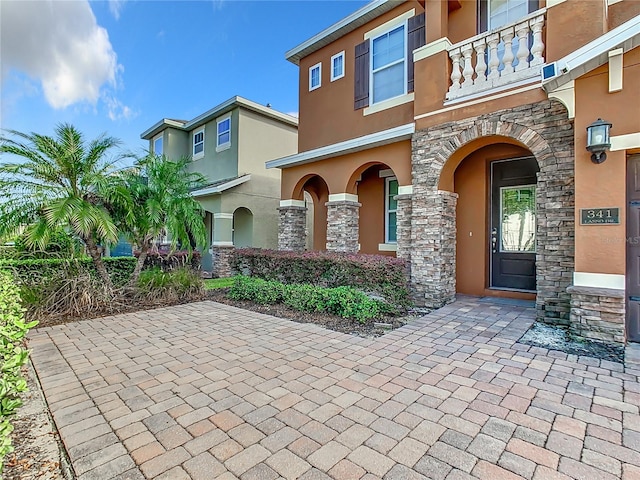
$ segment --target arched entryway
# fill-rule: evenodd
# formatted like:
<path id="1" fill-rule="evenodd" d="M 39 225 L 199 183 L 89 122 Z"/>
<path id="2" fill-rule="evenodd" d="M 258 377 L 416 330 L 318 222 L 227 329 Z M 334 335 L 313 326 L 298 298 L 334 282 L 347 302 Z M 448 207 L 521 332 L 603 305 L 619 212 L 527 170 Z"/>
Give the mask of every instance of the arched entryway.
<path id="1" fill-rule="evenodd" d="M 456 214 L 456 293 L 482 296 L 486 295 L 535 299 L 536 281 L 536 200 L 538 163 L 529 150 L 519 145 L 505 143 L 499 138 L 484 138 L 477 142 L 478 148 L 463 159 L 453 173 L 453 190 L 458 196 Z"/>
<path id="2" fill-rule="evenodd" d="M 233 214 L 233 223 L 232 238 L 233 244 L 236 248 L 253 247 L 253 215 L 251 211 L 243 206 L 235 210 Z"/>
<path id="3" fill-rule="evenodd" d="M 327 184 L 323 178 L 318 175 L 309 175 L 301 180 L 295 190 L 295 196 L 304 199 L 306 210 L 305 228 L 306 234 L 306 248 L 309 250 L 325 250 L 327 240 L 327 209 L 326 204 L 329 198 L 329 190 Z"/>

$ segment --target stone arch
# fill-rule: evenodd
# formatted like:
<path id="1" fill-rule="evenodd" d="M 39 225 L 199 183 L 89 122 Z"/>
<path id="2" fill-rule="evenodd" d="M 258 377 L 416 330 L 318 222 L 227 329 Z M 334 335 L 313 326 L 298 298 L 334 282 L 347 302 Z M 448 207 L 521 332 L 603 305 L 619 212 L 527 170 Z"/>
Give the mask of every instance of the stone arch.
<path id="1" fill-rule="evenodd" d="M 510 143 L 524 147 L 532 153 L 539 165 L 536 199 L 538 220 L 537 287 L 536 307 L 540 318 L 553 323 L 568 323 L 570 307 L 566 289 L 572 282 L 574 255 L 575 218 L 574 207 L 574 144 L 573 121 L 568 118 L 566 107 L 555 99 L 540 102 L 429 127 L 415 133 L 412 140 L 413 192 L 411 202 L 411 238 L 407 241 L 411 266 L 411 281 L 417 303 L 438 307 L 455 299 L 455 255 L 456 216 L 457 196 L 453 191 L 451 178 L 460 162 L 484 142 Z"/>

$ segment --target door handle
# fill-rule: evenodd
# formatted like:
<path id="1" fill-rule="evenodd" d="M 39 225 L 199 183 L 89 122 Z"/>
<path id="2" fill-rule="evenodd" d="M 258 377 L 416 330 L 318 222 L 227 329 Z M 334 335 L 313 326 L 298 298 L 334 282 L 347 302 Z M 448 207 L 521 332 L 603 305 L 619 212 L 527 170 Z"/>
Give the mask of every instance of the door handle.
<path id="1" fill-rule="evenodd" d="M 492 253 L 497 253 L 497 228 L 494 227 L 491 232 L 491 239 Z"/>

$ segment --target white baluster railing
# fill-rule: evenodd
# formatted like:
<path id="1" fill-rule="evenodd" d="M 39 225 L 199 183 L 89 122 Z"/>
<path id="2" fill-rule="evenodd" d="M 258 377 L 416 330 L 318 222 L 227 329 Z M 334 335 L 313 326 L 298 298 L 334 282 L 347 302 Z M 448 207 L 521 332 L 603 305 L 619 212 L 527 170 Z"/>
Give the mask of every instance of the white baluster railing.
<path id="1" fill-rule="evenodd" d="M 451 84 L 446 99 L 450 100 L 508 85 L 538 76 L 544 63 L 544 45 L 542 33 L 544 26 L 546 9 L 541 9 L 511 24 L 492 31 L 481 34 L 451 46 L 448 51 L 451 62 Z"/>

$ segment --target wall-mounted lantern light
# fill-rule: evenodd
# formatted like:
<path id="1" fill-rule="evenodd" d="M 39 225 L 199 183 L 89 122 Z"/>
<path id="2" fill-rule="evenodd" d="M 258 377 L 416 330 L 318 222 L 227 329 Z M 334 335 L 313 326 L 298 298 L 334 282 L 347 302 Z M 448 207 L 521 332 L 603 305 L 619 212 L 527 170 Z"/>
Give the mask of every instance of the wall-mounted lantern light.
<path id="1" fill-rule="evenodd" d="M 587 127 L 587 144 L 586 149 L 592 153 L 591 160 L 597 164 L 603 163 L 606 159 L 606 150 L 610 149 L 611 145 L 610 140 L 610 130 L 612 124 L 599 118 L 597 120 Z"/>

